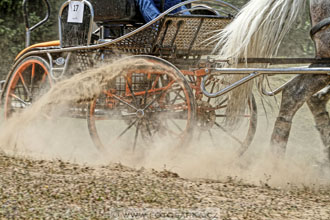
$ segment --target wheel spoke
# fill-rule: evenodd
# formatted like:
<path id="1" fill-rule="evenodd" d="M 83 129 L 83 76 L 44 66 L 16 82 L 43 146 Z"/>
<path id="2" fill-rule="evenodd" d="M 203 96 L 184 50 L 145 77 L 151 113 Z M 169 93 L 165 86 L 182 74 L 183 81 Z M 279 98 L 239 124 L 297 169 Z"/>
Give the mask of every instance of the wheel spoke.
<path id="1" fill-rule="evenodd" d="M 222 126 L 216 122 L 215 121 L 215 125 L 225 132 L 225 133 L 240 144 L 243 145 L 243 142 L 241 141 L 236 137 L 229 132 Z"/>
<path id="2" fill-rule="evenodd" d="M 15 91 L 17 91 L 17 97 L 23 97 L 23 95 L 21 93 L 21 89 L 19 85 L 18 86 L 18 81 L 15 89 L 13 92 L 13 93 L 10 94 L 14 94 Z"/>
<path id="3" fill-rule="evenodd" d="M 154 81 L 154 83 L 153 83 L 151 88 L 152 90 L 155 89 L 160 77 L 161 76 L 157 75 Z"/>
<path id="4" fill-rule="evenodd" d="M 122 132 L 120 134 L 117 138 L 116 140 L 119 140 L 131 127 L 135 125 L 138 120 L 137 118 L 135 121 L 134 121 Z"/>
<path id="5" fill-rule="evenodd" d="M 125 119 L 134 118 L 136 117 L 136 113 L 128 113 L 124 115 L 107 113 L 108 112 L 98 113 L 100 112 L 96 113 L 95 114 L 95 120 L 101 121 L 102 120 L 121 120 Z"/>
<path id="6" fill-rule="evenodd" d="M 122 103 L 127 105 L 135 110 L 138 110 L 136 107 L 127 102 L 123 100 L 119 97 L 113 94 L 112 93 L 112 97 L 116 99 Z"/>
<path id="7" fill-rule="evenodd" d="M 183 129 L 172 119 L 169 120 L 174 124 L 177 129 L 178 127 L 178 131 L 179 129 L 182 133 Z"/>
<path id="8" fill-rule="evenodd" d="M 151 85 L 151 81 L 149 79 L 148 81 L 148 87 L 147 87 L 145 92 L 143 104 L 146 105 L 147 100 L 148 92 L 150 89 Z"/>
<path id="9" fill-rule="evenodd" d="M 12 93 L 9 95 L 13 97 L 25 105 L 29 105 L 30 104 L 26 102 L 19 97 Z"/>
<path id="10" fill-rule="evenodd" d="M 218 108 L 218 106 L 221 107 L 224 103 L 228 101 L 228 97 L 225 98 L 225 99 L 220 102 L 217 106 Z M 226 104 L 225 108 L 227 106 Z"/>
<path id="11" fill-rule="evenodd" d="M 129 81 L 127 77 L 126 79 L 128 88 L 129 88 L 130 92 L 132 95 L 134 101 L 137 107 L 139 108 L 139 105 L 134 93 L 132 87 L 132 83 L 130 79 Z"/>
<path id="12" fill-rule="evenodd" d="M 249 114 L 245 115 L 238 115 L 235 117 L 240 117 L 247 118 L 251 117 L 251 115 L 247 115 Z M 223 117 L 224 118 L 228 116 L 225 114 L 216 114 L 216 117 Z"/>
<path id="13" fill-rule="evenodd" d="M 185 98 L 181 96 L 183 95 L 180 94 L 181 90 L 179 90 L 175 92 L 176 96 L 175 97 L 172 101 L 172 103 L 173 105 L 179 96 L 182 100 L 185 100 Z"/>
<path id="14" fill-rule="evenodd" d="M 148 133 L 151 138 L 152 136 L 151 130 L 149 125 L 150 121 L 150 120 L 146 118 L 145 121 L 146 128 Z"/>
<path id="15" fill-rule="evenodd" d="M 19 77 L 26 92 L 29 98 L 33 97 L 32 96 L 29 90 L 23 77 L 20 71 L 19 73 L 18 71 Z"/>
<path id="16" fill-rule="evenodd" d="M 163 94 L 174 84 L 175 80 L 172 81 L 162 90 L 160 94 L 153 99 L 149 104 L 147 104 L 143 110 L 147 109 L 148 107 L 152 105 L 155 101 L 162 97 Z"/>
<path id="17" fill-rule="evenodd" d="M 134 153 L 137 143 L 137 142 L 139 131 L 140 126 L 141 122 L 139 121 L 136 127 L 136 130 L 134 140 L 133 147 L 133 151 Z"/>
<path id="18" fill-rule="evenodd" d="M 174 104 L 177 99 L 178 96 L 180 91 L 176 91 L 175 93 L 176 95 L 172 101 L 171 105 L 172 104 Z"/>

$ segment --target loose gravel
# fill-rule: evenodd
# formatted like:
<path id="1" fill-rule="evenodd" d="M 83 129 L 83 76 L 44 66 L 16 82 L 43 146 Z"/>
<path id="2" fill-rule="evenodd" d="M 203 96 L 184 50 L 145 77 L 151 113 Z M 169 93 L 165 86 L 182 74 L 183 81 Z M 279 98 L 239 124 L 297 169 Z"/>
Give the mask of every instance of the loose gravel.
<path id="1" fill-rule="evenodd" d="M 225 181 L 219 181 L 204 179 L 183 179 L 178 174 L 165 170 L 160 171 L 145 169 L 134 169 L 118 164 L 113 164 L 95 167 L 70 163 L 59 160 L 54 161 L 39 160 L 10 156 L 0 153 L 0 219 L 151 219 L 204 219 L 208 217 L 212 219 L 324 219 L 330 219 L 330 187 L 300 187 L 274 188 L 269 186 L 265 183 L 258 186 L 249 184 L 230 178 Z M 214 214 L 209 216 L 191 215 L 151 215 L 150 211 L 167 213 L 174 212 L 180 210 L 191 211 L 198 210 L 202 212 L 209 209 Z M 131 216 L 126 213 L 132 209 L 139 213 L 149 213 L 149 215 L 139 215 Z"/>

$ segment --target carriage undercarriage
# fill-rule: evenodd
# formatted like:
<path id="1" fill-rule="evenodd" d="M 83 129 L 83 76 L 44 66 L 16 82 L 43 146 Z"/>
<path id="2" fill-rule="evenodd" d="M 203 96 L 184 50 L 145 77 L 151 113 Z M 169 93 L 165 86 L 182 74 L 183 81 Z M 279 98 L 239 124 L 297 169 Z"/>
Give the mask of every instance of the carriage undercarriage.
<path id="1" fill-rule="evenodd" d="M 85 14 L 82 23 L 67 23 L 68 12 L 70 1 L 65 2 L 60 11 L 59 21 L 60 41 L 30 46 L 18 56 L 14 65 L 3 86 L 2 101 L 7 118 L 29 106 L 57 82 L 106 62 L 121 54 L 130 54 L 130 56 L 115 60 L 126 65 L 114 76 L 106 80 L 99 92 L 72 103 L 66 113 L 73 117 L 86 119 L 91 137 L 98 150 L 105 150 L 110 146 L 117 145 L 130 139 L 130 147 L 134 150 L 137 146 L 167 140 L 169 145 L 182 146 L 195 139 L 207 138 L 212 140 L 213 136 L 223 134 L 224 138 L 235 142 L 237 146 L 236 152 L 241 155 L 247 150 L 255 135 L 257 123 L 257 109 L 254 97 L 250 96 L 244 114 L 238 115 L 244 121 L 238 126 L 228 126 L 226 109 L 228 101 L 227 93 L 245 83 L 261 75 L 278 74 L 330 74 L 330 68 L 325 67 L 311 68 L 304 67 L 294 68 L 222 68 L 223 64 L 230 63 L 230 60 L 215 60 L 211 55 L 216 43 L 211 38 L 215 31 L 219 31 L 228 24 L 236 13 L 236 7 L 221 1 L 214 0 L 215 8 L 195 5 L 196 14 L 187 15 L 169 15 L 170 9 L 161 14 L 158 18 L 146 24 L 125 22 L 118 30 L 124 35 L 115 38 L 107 32 L 116 25 L 108 22 L 98 21 L 99 28 L 92 33 L 92 23 L 97 17 L 90 2 L 84 1 Z M 296 63 L 330 64 L 328 59 L 268 59 L 256 58 L 240 62 L 245 63 L 281 64 Z M 228 74 L 246 74 L 236 83 L 229 83 L 223 76 Z M 260 91 L 265 95 L 274 96 L 283 89 L 284 85 L 274 91 L 268 92 L 261 86 Z M 224 7 L 232 13 L 216 12 L 217 7 Z M 196 3 L 192 0 L 182 4 Z"/>

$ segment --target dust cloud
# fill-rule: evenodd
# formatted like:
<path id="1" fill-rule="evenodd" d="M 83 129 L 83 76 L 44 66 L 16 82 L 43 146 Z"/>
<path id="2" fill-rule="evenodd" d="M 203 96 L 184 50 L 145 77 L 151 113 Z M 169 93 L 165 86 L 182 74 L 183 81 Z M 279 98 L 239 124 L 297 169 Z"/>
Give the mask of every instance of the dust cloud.
<path id="1" fill-rule="evenodd" d="M 71 101 L 91 99 L 95 94 L 101 93 L 100 88 L 117 74 L 123 71 L 130 61 L 123 62 L 113 62 L 87 71 L 64 80 L 54 85 L 49 92 L 44 95 L 30 107 L 20 113 L 15 114 L 8 120 L 2 123 L 0 137 L 0 149 L 6 153 L 30 158 L 52 160 L 59 159 L 72 162 L 97 166 L 112 163 L 119 163 L 139 169 L 143 167 L 149 169 L 166 170 L 178 173 L 181 177 L 190 178 L 208 178 L 218 180 L 234 179 L 255 184 L 265 184 L 277 186 L 302 185 L 317 186 L 330 183 L 330 172 L 328 168 L 322 166 L 322 162 L 321 145 L 318 135 L 312 126 L 312 121 L 306 120 L 306 109 L 295 119 L 291 141 L 288 147 L 288 151 L 286 161 L 275 158 L 270 154 L 268 145 L 272 124 L 267 122 L 263 113 L 259 111 L 259 118 L 257 134 L 251 146 L 244 156 L 238 157 L 233 148 L 235 143 L 224 138 L 220 135 L 214 135 L 212 141 L 206 135 L 198 140 L 198 129 L 193 137 L 189 146 L 171 146 L 166 138 L 148 145 L 138 146 L 134 152 L 124 143 L 107 150 L 107 153 L 98 151 L 93 144 L 88 131 L 86 119 L 79 119 L 63 116 Z M 307 133 L 309 134 L 309 138 L 305 138 Z M 303 121 L 303 126 L 299 123 Z"/>

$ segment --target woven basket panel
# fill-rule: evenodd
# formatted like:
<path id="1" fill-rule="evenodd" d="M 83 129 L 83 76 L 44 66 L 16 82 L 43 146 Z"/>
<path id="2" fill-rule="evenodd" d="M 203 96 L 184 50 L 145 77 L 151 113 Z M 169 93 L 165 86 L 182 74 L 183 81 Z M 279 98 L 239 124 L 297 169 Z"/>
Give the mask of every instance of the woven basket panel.
<path id="1" fill-rule="evenodd" d="M 231 20 L 224 18 L 212 18 L 190 17 L 167 17 L 165 20 L 157 40 L 157 44 L 166 47 L 174 47 L 177 52 L 186 53 L 190 52 L 194 54 L 198 54 L 211 52 L 214 47 L 216 43 L 211 41 L 209 38 L 213 36 L 226 26 Z"/>
<path id="2" fill-rule="evenodd" d="M 157 29 L 159 28 L 159 24 L 155 22 L 155 24 L 135 34 L 116 43 L 109 46 L 110 48 L 114 48 L 118 50 L 136 54 L 145 54 L 150 53 L 150 52 L 154 45 L 155 40 L 157 36 Z M 137 29 L 136 27 L 127 27 L 126 32 L 128 33 L 133 31 Z"/>
<path id="3" fill-rule="evenodd" d="M 164 19 L 164 22 L 158 22 L 137 33 L 130 37 L 126 38 L 119 42 L 109 45 L 109 48 L 112 48 L 121 51 L 134 54 L 150 54 L 156 46 L 167 48 L 171 48 L 181 54 L 192 54 L 205 55 L 210 54 L 217 42 L 212 42 L 208 39 L 225 27 L 231 20 L 226 18 L 182 17 L 169 16 Z M 128 33 L 135 30 L 135 27 L 127 27 L 126 32 Z M 163 25 L 160 27 L 160 23 Z"/>
<path id="4" fill-rule="evenodd" d="M 165 47 L 169 47 L 172 46 L 172 42 L 175 35 L 180 22 L 183 22 L 174 42 L 173 46 L 175 46 L 177 50 L 181 50 L 188 49 L 195 36 L 197 32 L 198 24 L 199 26 L 200 20 L 198 19 L 191 19 L 173 18 L 167 18 L 164 22 L 168 22 L 172 21 L 169 26 L 162 45 L 160 41 L 162 37 L 165 33 L 165 25 L 163 25 L 163 27 L 160 33 L 157 43 Z"/>
<path id="5" fill-rule="evenodd" d="M 213 36 L 225 27 L 231 21 L 228 19 L 213 19 L 205 18 L 203 22 L 201 28 L 194 44 L 192 48 L 192 51 L 198 51 L 202 50 L 211 51 L 213 50 L 217 42 L 210 38 Z"/>

